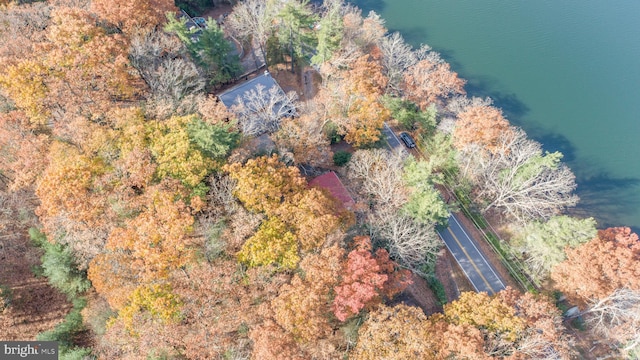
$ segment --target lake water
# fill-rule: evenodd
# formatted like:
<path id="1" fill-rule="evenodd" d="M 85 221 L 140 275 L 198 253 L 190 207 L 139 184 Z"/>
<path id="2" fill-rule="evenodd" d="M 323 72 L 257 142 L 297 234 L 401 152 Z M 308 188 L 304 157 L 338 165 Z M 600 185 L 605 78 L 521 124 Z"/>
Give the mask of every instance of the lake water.
<path id="1" fill-rule="evenodd" d="M 640 3 L 636 0 L 438 0 L 364 0 L 353 2 L 367 12 L 372 9 L 383 16 L 389 29 L 401 32 L 410 44 L 426 43 L 439 52 L 468 83 L 466 89 L 472 95 L 493 97 L 496 105 L 502 108 L 512 123 L 525 129 L 530 136 L 543 143 L 546 150 L 564 152 L 565 159 L 576 175 L 581 202 L 575 213 L 596 217 L 599 227 L 626 225 L 640 231 L 640 140 Z"/>

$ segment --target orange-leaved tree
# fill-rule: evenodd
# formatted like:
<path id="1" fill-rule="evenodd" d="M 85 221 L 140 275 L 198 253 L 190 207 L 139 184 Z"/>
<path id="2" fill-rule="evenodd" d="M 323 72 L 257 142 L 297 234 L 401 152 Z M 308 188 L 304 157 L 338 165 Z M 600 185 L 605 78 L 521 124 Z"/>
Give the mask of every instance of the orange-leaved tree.
<path id="1" fill-rule="evenodd" d="M 296 274 L 290 284 L 282 286 L 279 296 L 271 302 L 274 313 L 274 317 L 278 324 L 292 334 L 297 341 L 307 342 L 312 341 L 328 336 L 333 328 L 331 322 L 331 291 L 334 286 L 341 271 L 344 251 L 335 245 L 322 250 L 320 254 L 309 255 L 300 263 L 301 274 Z"/>
<path id="2" fill-rule="evenodd" d="M 303 251 L 309 251 L 321 247 L 324 243 L 327 236 L 340 228 L 345 229 L 353 223 L 353 218 L 352 213 L 348 212 L 338 204 L 337 200 L 325 191 L 317 188 L 311 188 L 293 196 L 278 208 L 277 213 L 280 218 L 294 230 Z"/>
<path id="3" fill-rule="evenodd" d="M 464 87 L 465 81 L 459 78 L 455 72 L 451 71 L 449 64 L 443 61 L 437 56 L 431 56 L 411 66 L 404 76 L 404 80 L 402 87 L 407 98 L 417 104 L 424 110 L 432 104 L 438 104 L 444 99 L 457 94 L 465 94 Z"/>
<path id="4" fill-rule="evenodd" d="M 394 307 L 389 307 L 382 305 L 372 312 L 359 330 L 358 342 L 349 357 L 358 360 L 369 360 L 386 359 L 393 360 L 416 359 L 431 360 L 438 359 L 438 340 L 437 335 L 433 333 L 436 329 L 432 327 L 422 309 L 401 304 Z"/>
<path id="5" fill-rule="evenodd" d="M 308 164 L 312 166 L 320 166 L 330 164 L 333 155 L 329 147 L 329 140 L 325 134 L 323 129 L 324 123 L 317 117 L 307 114 L 302 114 L 300 117 L 283 119 L 279 131 L 271 135 L 281 152 L 290 151 L 296 164 Z"/>
<path id="6" fill-rule="evenodd" d="M 547 357 L 564 358 L 571 358 L 575 355 L 571 347 L 572 338 L 565 333 L 560 313 L 551 300 L 544 296 L 537 296 L 529 293 L 523 294 L 515 290 L 508 288 L 493 296 L 482 293 L 464 292 L 459 299 L 445 306 L 444 315 L 436 314 L 430 319 L 440 323 L 440 327 L 444 330 L 441 354 L 445 356 L 454 356 L 462 358 L 473 358 L 479 347 L 483 350 L 479 358 L 494 356 L 520 358 L 543 358 Z M 459 341 L 468 336 L 476 339 L 472 342 Z M 450 341 L 457 337 L 458 341 Z"/>
<path id="7" fill-rule="evenodd" d="M 463 149 L 471 144 L 477 144 L 482 149 L 494 153 L 497 149 L 500 136 L 506 132 L 512 131 L 508 121 L 504 118 L 501 110 L 492 106 L 481 105 L 468 107 L 466 110 L 458 114 L 458 119 L 454 128 L 453 139 L 454 146 L 459 149 Z"/>
<path id="8" fill-rule="evenodd" d="M 91 2 L 93 11 L 101 17 L 117 27 L 125 33 L 131 33 L 137 29 L 142 28 L 152 28 L 164 24 L 166 20 L 165 12 L 174 12 L 178 10 L 173 1 L 167 0 L 141 0 L 137 1 L 117 0 L 96 0 Z"/>
<path id="9" fill-rule="evenodd" d="M 139 78 L 132 73 L 129 64 L 126 39 L 120 34 L 110 33 L 100 25 L 92 14 L 79 8 L 57 7 L 51 13 L 51 23 L 47 28 L 47 39 L 43 39 L 37 48 L 38 56 L 10 61 L 0 74 L 0 84 L 19 109 L 23 110 L 35 125 L 52 127 L 54 132 L 59 131 L 72 119 L 78 116 L 95 120 L 99 122 L 116 101 L 130 100 L 136 96 L 140 84 Z M 57 135 L 73 141 L 63 130 Z"/>
<path id="10" fill-rule="evenodd" d="M 55 229 L 47 227 L 48 219 L 60 216 L 65 216 L 73 220 L 81 222 L 91 226 L 96 226 L 103 221 L 103 217 L 106 199 L 100 195 L 101 189 L 98 182 L 100 176 L 106 172 L 106 165 L 103 159 L 83 154 L 75 147 L 59 141 L 54 141 L 49 150 L 49 164 L 42 175 L 37 184 L 36 193 L 40 201 L 38 213 L 45 225 L 45 232 L 50 235 L 55 234 Z"/>
<path id="11" fill-rule="evenodd" d="M 613 293 L 616 289 L 625 288 L 636 290 L 640 290 L 640 242 L 637 234 L 633 233 L 629 227 L 615 227 L 599 231 L 596 238 L 573 249 L 567 249 L 566 253 L 567 259 L 552 269 L 551 278 L 556 282 L 556 287 L 562 291 L 569 297 L 583 304 L 596 299 L 602 299 Z"/>
<path id="12" fill-rule="evenodd" d="M 47 166 L 47 152 L 50 145 L 50 139 L 48 135 L 34 132 L 29 128 L 26 115 L 19 111 L 14 111 L 4 114 L 0 114 L 0 171 L 1 173 L 0 178 L 7 180 L 12 190 L 31 187 L 42 174 Z"/>
<path id="13" fill-rule="evenodd" d="M 188 196 L 187 190 L 174 180 L 168 179 L 149 188 L 140 200 L 142 211 L 133 218 L 124 222 L 124 226 L 115 228 L 107 240 L 105 251 L 94 258 L 89 265 L 88 276 L 99 294 L 103 296 L 113 308 L 118 309 L 122 307 L 137 284 L 151 284 L 167 279 L 171 272 L 188 264 L 194 260 L 194 249 L 199 245 L 193 242 L 197 239 L 190 236 L 193 230 L 194 218 L 191 214 L 191 209 L 180 199 Z"/>
<path id="14" fill-rule="evenodd" d="M 331 82 L 324 88 L 319 96 L 329 100 L 329 114 L 331 119 L 338 127 L 338 132 L 345 136 L 345 140 L 358 148 L 379 141 L 383 122 L 389 119 L 391 113 L 381 104 L 381 97 L 387 84 L 388 80 L 383 73 L 382 67 L 371 55 L 365 55 L 350 64 L 349 70 L 345 70 L 339 80 Z"/>

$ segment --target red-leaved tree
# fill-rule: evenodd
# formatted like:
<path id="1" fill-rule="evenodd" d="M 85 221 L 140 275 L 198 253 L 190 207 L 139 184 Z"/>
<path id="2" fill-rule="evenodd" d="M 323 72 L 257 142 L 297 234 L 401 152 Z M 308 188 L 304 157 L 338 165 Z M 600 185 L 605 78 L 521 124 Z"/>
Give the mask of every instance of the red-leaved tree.
<path id="1" fill-rule="evenodd" d="M 403 270 L 395 271 L 395 263 L 390 260 L 387 250 L 379 249 L 373 255 L 371 242 L 369 237 L 355 237 L 355 249 L 349 253 L 342 272 L 343 276 L 339 285 L 335 287 L 336 296 L 332 306 L 335 315 L 340 321 L 344 321 L 351 316 L 358 314 L 363 308 L 371 307 L 380 303 L 383 297 L 391 297 L 401 291 L 410 284 L 409 271 Z"/>

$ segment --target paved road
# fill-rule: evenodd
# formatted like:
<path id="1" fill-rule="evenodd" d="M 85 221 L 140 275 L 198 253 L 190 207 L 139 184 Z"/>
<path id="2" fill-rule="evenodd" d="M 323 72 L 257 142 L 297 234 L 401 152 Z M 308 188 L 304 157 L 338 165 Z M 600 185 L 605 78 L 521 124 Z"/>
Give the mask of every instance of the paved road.
<path id="1" fill-rule="evenodd" d="M 383 127 L 382 132 L 386 138 L 388 144 L 392 150 L 395 150 L 399 148 L 405 149 L 404 148 L 401 142 L 389 126 L 388 126 L 385 122 Z"/>
<path id="2" fill-rule="evenodd" d="M 450 214 L 447 228 L 438 229 L 438 233 L 474 287 L 477 292 L 487 292 L 490 296 L 506 288 L 503 281 L 502 281 L 493 267 L 479 250 L 473 239 L 458 220 L 454 214 Z"/>
<path id="3" fill-rule="evenodd" d="M 506 288 L 504 283 L 497 274 L 495 270 L 478 248 L 476 244 L 476 240 L 471 237 L 464 227 L 458 220 L 455 215 L 450 213 L 447 228 L 442 228 L 437 231 L 448 249 L 452 254 L 474 287 L 477 292 L 486 292 L 492 295 Z M 389 126 L 385 123 L 382 131 L 385 136 L 390 148 L 393 150 L 400 148 L 405 149 L 402 143 Z"/>

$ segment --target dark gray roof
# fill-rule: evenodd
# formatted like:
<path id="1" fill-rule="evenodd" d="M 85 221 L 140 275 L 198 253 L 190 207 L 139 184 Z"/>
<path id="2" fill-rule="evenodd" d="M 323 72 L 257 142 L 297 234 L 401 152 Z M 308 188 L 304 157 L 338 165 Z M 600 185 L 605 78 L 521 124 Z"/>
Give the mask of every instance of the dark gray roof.
<path id="1" fill-rule="evenodd" d="M 236 100 L 238 97 L 242 98 L 245 93 L 253 89 L 256 89 L 257 85 L 263 85 L 265 92 L 275 86 L 284 94 L 284 92 L 270 74 L 266 70 L 264 73 L 252 79 L 235 86 L 218 95 L 219 98 L 227 108 L 231 108 L 233 105 L 237 104 Z"/>

